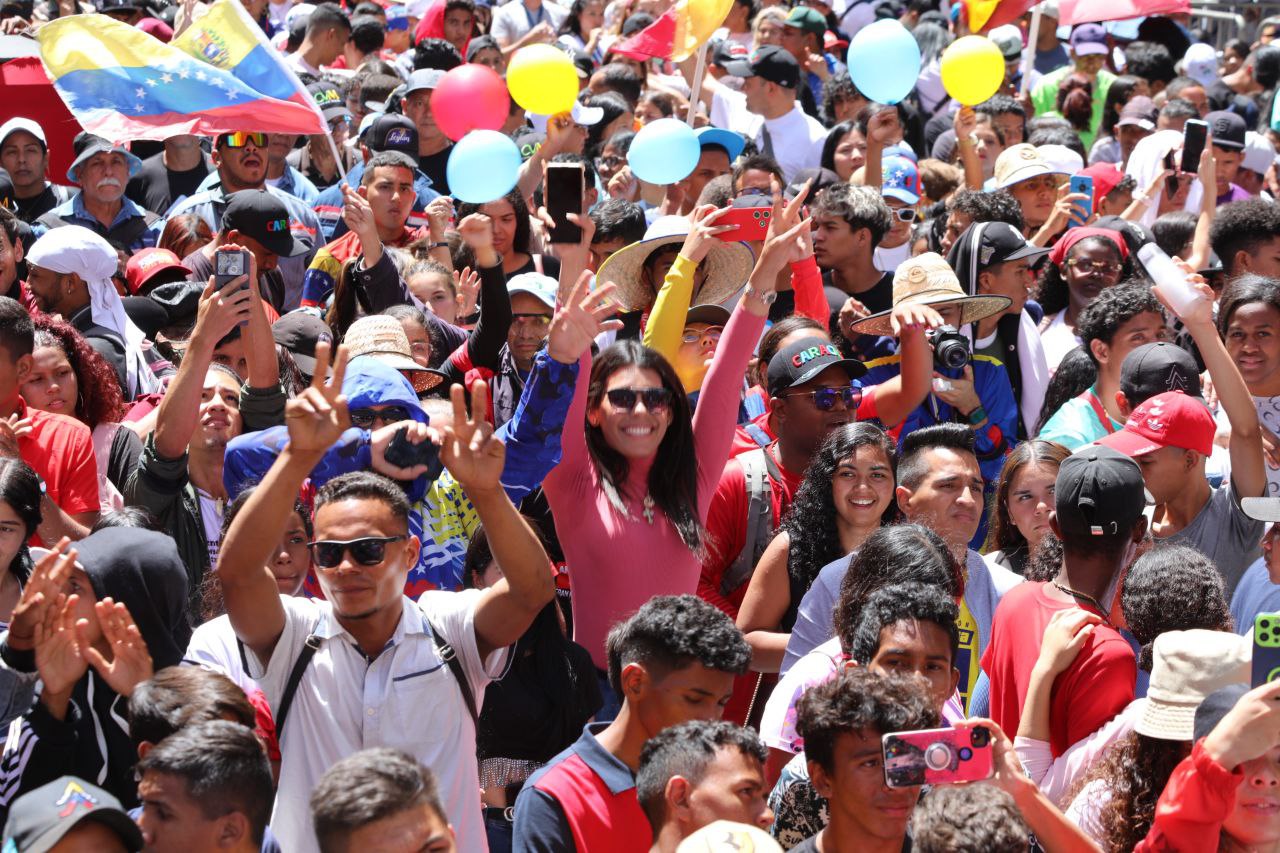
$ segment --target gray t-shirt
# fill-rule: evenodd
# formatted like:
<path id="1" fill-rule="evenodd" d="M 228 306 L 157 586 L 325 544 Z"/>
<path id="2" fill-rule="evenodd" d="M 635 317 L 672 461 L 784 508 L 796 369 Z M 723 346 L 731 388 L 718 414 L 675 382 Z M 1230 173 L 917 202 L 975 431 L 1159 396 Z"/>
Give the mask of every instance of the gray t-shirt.
<path id="1" fill-rule="evenodd" d="M 802 599 L 781 666 L 781 675 L 785 674 L 796 661 L 833 636 L 833 609 L 839 597 L 840 586 L 855 553 L 825 565 Z M 990 639 L 992 621 L 997 604 L 1005 592 L 1024 579 L 1000 566 L 989 566 L 976 551 L 968 548 L 966 556 L 967 579 L 964 600 L 978 627 L 978 659 L 982 656 Z"/>
<path id="2" fill-rule="evenodd" d="M 1264 522 L 1249 518 L 1240 507 L 1232 486 L 1228 483 L 1212 491 L 1210 500 L 1189 525 L 1171 536 L 1158 538 L 1157 543 L 1184 544 L 1195 548 L 1204 554 L 1214 563 L 1225 582 L 1227 599 L 1231 600 L 1234 591 L 1245 571 L 1261 554 L 1260 542 L 1265 526 Z"/>

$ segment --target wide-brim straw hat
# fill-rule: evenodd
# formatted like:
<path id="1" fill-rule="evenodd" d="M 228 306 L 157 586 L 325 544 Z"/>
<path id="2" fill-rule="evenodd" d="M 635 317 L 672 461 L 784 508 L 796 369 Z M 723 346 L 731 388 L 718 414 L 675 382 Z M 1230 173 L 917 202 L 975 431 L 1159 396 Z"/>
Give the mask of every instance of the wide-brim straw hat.
<path id="1" fill-rule="evenodd" d="M 412 357 L 411 345 L 399 321 L 392 317 L 383 315 L 370 315 L 359 319 L 352 323 L 343 339 L 350 358 L 365 357 L 373 358 L 394 369 L 410 373 L 409 379 L 417 393 L 424 393 L 438 386 L 447 377 L 442 372 L 421 366 Z"/>
<path id="2" fill-rule="evenodd" d="M 1158 636 L 1154 642 L 1152 671 L 1147 694 L 1134 729 L 1138 734 L 1159 739 L 1190 742 L 1194 740 L 1195 710 L 1209 695 L 1230 684 L 1249 681 L 1251 676 L 1252 643 L 1249 638 L 1224 631 L 1194 629 L 1183 631 L 1169 631 Z"/>
<path id="3" fill-rule="evenodd" d="M 617 286 L 613 299 L 627 311 L 642 311 L 651 308 L 662 282 L 655 282 L 653 292 L 641 281 L 641 271 L 645 262 L 653 252 L 664 247 L 682 245 L 690 229 L 690 221 L 684 216 L 666 216 L 658 219 L 647 229 L 644 239 L 623 248 L 609 257 L 597 271 L 597 282 L 612 282 Z M 746 284 L 754 265 L 754 254 L 745 243 L 711 239 L 713 246 L 699 266 L 706 270 L 705 281 L 694 291 L 692 304 L 720 304 L 729 299 Z"/>
<path id="4" fill-rule="evenodd" d="M 903 304 L 924 304 L 936 307 L 945 304 L 955 304 L 961 308 L 960 325 L 976 322 L 1000 313 L 1012 303 L 1008 297 L 992 295 L 969 296 L 964 292 L 954 271 L 941 255 L 930 252 L 908 259 L 898 266 L 893 278 L 893 304 L 895 308 Z M 871 315 L 853 324 L 851 329 L 858 334 L 880 336 L 893 336 L 890 320 L 892 309 Z"/>

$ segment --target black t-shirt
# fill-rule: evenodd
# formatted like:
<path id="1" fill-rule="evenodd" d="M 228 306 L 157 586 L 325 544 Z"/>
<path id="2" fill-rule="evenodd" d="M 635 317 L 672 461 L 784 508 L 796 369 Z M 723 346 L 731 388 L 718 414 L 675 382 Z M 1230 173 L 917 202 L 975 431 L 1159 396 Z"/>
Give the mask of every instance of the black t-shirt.
<path id="1" fill-rule="evenodd" d="M 432 189 L 441 194 L 445 195 L 449 194 L 449 190 L 446 172 L 447 162 L 453 146 L 449 145 L 438 153 L 427 155 L 419 155 L 418 161 L 420 170 L 429 178 L 432 184 Z"/>
<path id="2" fill-rule="evenodd" d="M 560 263 L 558 259 L 547 255 L 541 255 L 541 262 L 542 266 L 541 273 L 554 279 L 558 279 L 560 268 Z M 506 275 L 508 279 L 520 274 L 540 272 L 539 271 L 532 255 L 526 263 L 516 270 Z"/>
<path id="3" fill-rule="evenodd" d="M 831 271 L 825 271 L 823 275 L 823 283 L 830 301 L 834 291 L 844 294 L 844 298 L 851 296 L 859 300 L 872 314 L 893 309 L 893 273 L 886 273 L 868 290 L 858 293 L 848 293 L 835 285 Z"/>
<path id="4" fill-rule="evenodd" d="M 140 170 L 128 183 L 126 194 L 133 202 L 146 210 L 162 214 L 167 211 L 175 200 L 195 193 L 200 184 L 212 169 L 211 162 L 204 156 L 196 168 L 185 171 L 174 171 L 165 167 L 162 153 L 145 159 Z"/>
<path id="5" fill-rule="evenodd" d="M 43 192 L 35 196 L 24 199 L 15 198 L 16 210 L 17 215 L 20 220 L 29 224 L 33 224 L 43 215 L 56 207 L 72 195 L 73 191 L 68 188 L 58 187 L 46 182 Z"/>

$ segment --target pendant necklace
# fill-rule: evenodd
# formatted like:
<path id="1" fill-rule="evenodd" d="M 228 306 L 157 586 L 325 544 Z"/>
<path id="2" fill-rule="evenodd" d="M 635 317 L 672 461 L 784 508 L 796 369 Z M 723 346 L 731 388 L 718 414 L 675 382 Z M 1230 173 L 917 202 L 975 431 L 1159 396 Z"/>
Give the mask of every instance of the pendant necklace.
<path id="1" fill-rule="evenodd" d="M 1062 592 L 1074 598 L 1079 601 L 1083 601 L 1092 605 L 1103 617 L 1103 619 L 1109 623 L 1109 609 L 1102 606 L 1098 600 L 1088 594 L 1075 590 L 1056 581 L 1052 581 L 1053 585 Z"/>

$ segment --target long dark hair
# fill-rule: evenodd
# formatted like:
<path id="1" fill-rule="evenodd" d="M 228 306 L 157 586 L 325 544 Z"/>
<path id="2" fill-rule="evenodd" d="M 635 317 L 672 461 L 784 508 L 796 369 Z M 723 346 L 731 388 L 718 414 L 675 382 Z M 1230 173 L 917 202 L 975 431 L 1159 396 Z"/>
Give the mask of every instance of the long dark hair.
<path id="1" fill-rule="evenodd" d="M 846 135 L 858 127 L 855 120 L 846 120 L 837 124 L 829 131 L 823 146 L 820 161 L 820 166 L 835 172 L 834 156 L 837 148 Z"/>
<path id="2" fill-rule="evenodd" d="M 574 0 L 559 29 L 557 35 L 571 34 L 580 37 L 585 43 L 589 34 L 582 31 L 580 17 L 587 5 L 598 0 Z"/>
<path id="3" fill-rule="evenodd" d="M 358 317 L 358 313 L 361 308 L 367 311 L 369 307 L 363 294 L 363 288 L 358 287 L 355 270 L 357 259 L 352 258 L 343 263 L 335 284 L 331 304 L 324 318 L 333 335 L 333 345 L 337 347 L 342 341 L 346 332 Z"/>
<path id="4" fill-rule="evenodd" d="M 1097 378 L 1097 368 L 1083 346 L 1077 346 L 1068 352 L 1060 362 L 1056 371 L 1047 385 L 1045 397 L 1034 432 L 1038 434 L 1052 417 L 1066 402 L 1078 396 L 1091 387 Z"/>
<path id="5" fill-rule="evenodd" d="M 1097 136 L 1114 136 L 1114 128 L 1119 119 L 1121 109 L 1134 95 L 1135 90 L 1143 81 L 1140 77 L 1129 75 L 1122 75 L 1114 79 L 1105 98 L 1103 111 Z"/>
<path id="6" fill-rule="evenodd" d="M 1092 118 L 1092 97 L 1093 85 L 1088 78 L 1080 74 L 1071 74 L 1059 84 L 1056 99 L 1056 109 L 1077 132 L 1088 132 Z"/>
<path id="7" fill-rule="evenodd" d="M 1102 830 L 1102 848 L 1109 853 L 1129 853 L 1146 836 L 1153 823 L 1155 808 L 1173 770 L 1191 752 L 1190 742 L 1155 738 L 1131 732 L 1108 750 L 1103 758 L 1073 789 L 1072 798 L 1094 781 L 1101 782 L 1109 796 L 1099 809 L 1098 823 Z"/>
<path id="8" fill-rule="evenodd" d="M 529 219 L 530 213 L 524 198 L 517 187 L 498 200 L 504 200 L 511 204 L 516 218 L 516 228 L 513 236 L 512 247 L 513 251 L 525 254 L 530 254 L 531 227 Z M 494 202 L 487 202 L 483 204 L 465 202 L 458 205 L 456 217 L 459 222 L 468 215 L 475 213 L 483 213 L 483 206 Z"/>
<path id="9" fill-rule="evenodd" d="M 793 501 L 779 529 L 790 537 L 787 565 L 788 572 L 798 589 L 808 589 L 824 566 L 845 554 L 838 532 L 837 512 L 832 495 L 832 481 L 839 463 L 853 455 L 859 447 L 874 447 L 884 453 L 892 470 L 896 465 L 896 449 L 894 444 L 880 428 L 867 422 L 855 422 L 838 427 L 827 438 L 812 459 Z M 882 517 L 882 523 L 890 523 L 897 514 L 896 502 L 891 499 Z"/>
<path id="10" fill-rule="evenodd" d="M 988 550 L 1009 551 L 1026 548 L 1028 544 L 1025 537 L 1012 521 L 1008 511 L 1008 500 L 1012 482 L 1019 472 L 1030 466 L 1049 465 L 1056 470 L 1071 453 L 1067 448 L 1058 443 L 1039 439 L 1029 439 L 1019 444 L 1007 456 L 996 488 L 995 507 L 988 543 Z"/>
<path id="11" fill-rule="evenodd" d="M 629 367 L 654 371 L 671 396 L 671 421 L 657 451 L 657 456 L 648 476 L 648 493 L 675 529 L 686 546 L 701 558 L 705 553 L 706 532 L 698 515 L 697 484 L 699 461 L 696 457 L 690 407 L 682 385 L 673 368 L 661 354 L 629 338 L 617 342 L 602 352 L 593 363 L 588 390 L 587 411 L 602 405 L 609 378 L 619 370 Z M 620 514 L 626 515 L 625 501 L 619 490 L 627 478 L 630 466 L 626 457 L 608 445 L 600 428 L 591 425 L 588 421 L 585 425 L 586 445 L 609 501 Z"/>
<path id="12" fill-rule="evenodd" d="M 1044 263 L 1044 270 L 1039 282 L 1035 298 L 1042 308 L 1046 316 L 1059 312 L 1069 306 L 1069 288 L 1061 269 L 1055 263 Z M 1121 276 L 1117 283 L 1127 281 L 1133 273 L 1132 257 L 1123 255 L 1119 247 L 1120 236 L 1113 240 L 1100 236 L 1090 236 L 1080 240 L 1067 251 L 1063 264 L 1074 257 L 1079 247 L 1101 243 L 1110 246 L 1122 264 Z"/>
<path id="13" fill-rule="evenodd" d="M 604 131 L 617 119 L 632 109 L 627 101 L 620 95 L 614 92 L 603 92 L 589 99 L 586 105 L 592 108 L 601 108 L 604 114 L 601 120 L 587 128 L 587 138 L 584 144 L 584 154 L 589 158 L 593 159 L 599 155 L 607 141 L 603 136 Z"/>
<path id="14" fill-rule="evenodd" d="M 117 380 L 115 371 L 102 355 L 96 351 L 76 329 L 67 322 L 42 314 L 34 317 L 35 332 L 34 347 L 53 347 L 63 354 L 76 377 L 78 389 L 74 416 L 92 430 L 102 423 L 118 423 L 125 412 L 125 403 Z"/>
<path id="15" fill-rule="evenodd" d="M 32 537 L 42 521 L 41 502 L 42 493 L 39 475 L 21 459 L 9 458 L 0 458 L 0 500 L 8 504 L 26 526 L 24 541 L 8 567 L 9 572 L 25 584 L 30 577 L 33 565 L 26 541 Z"/>

